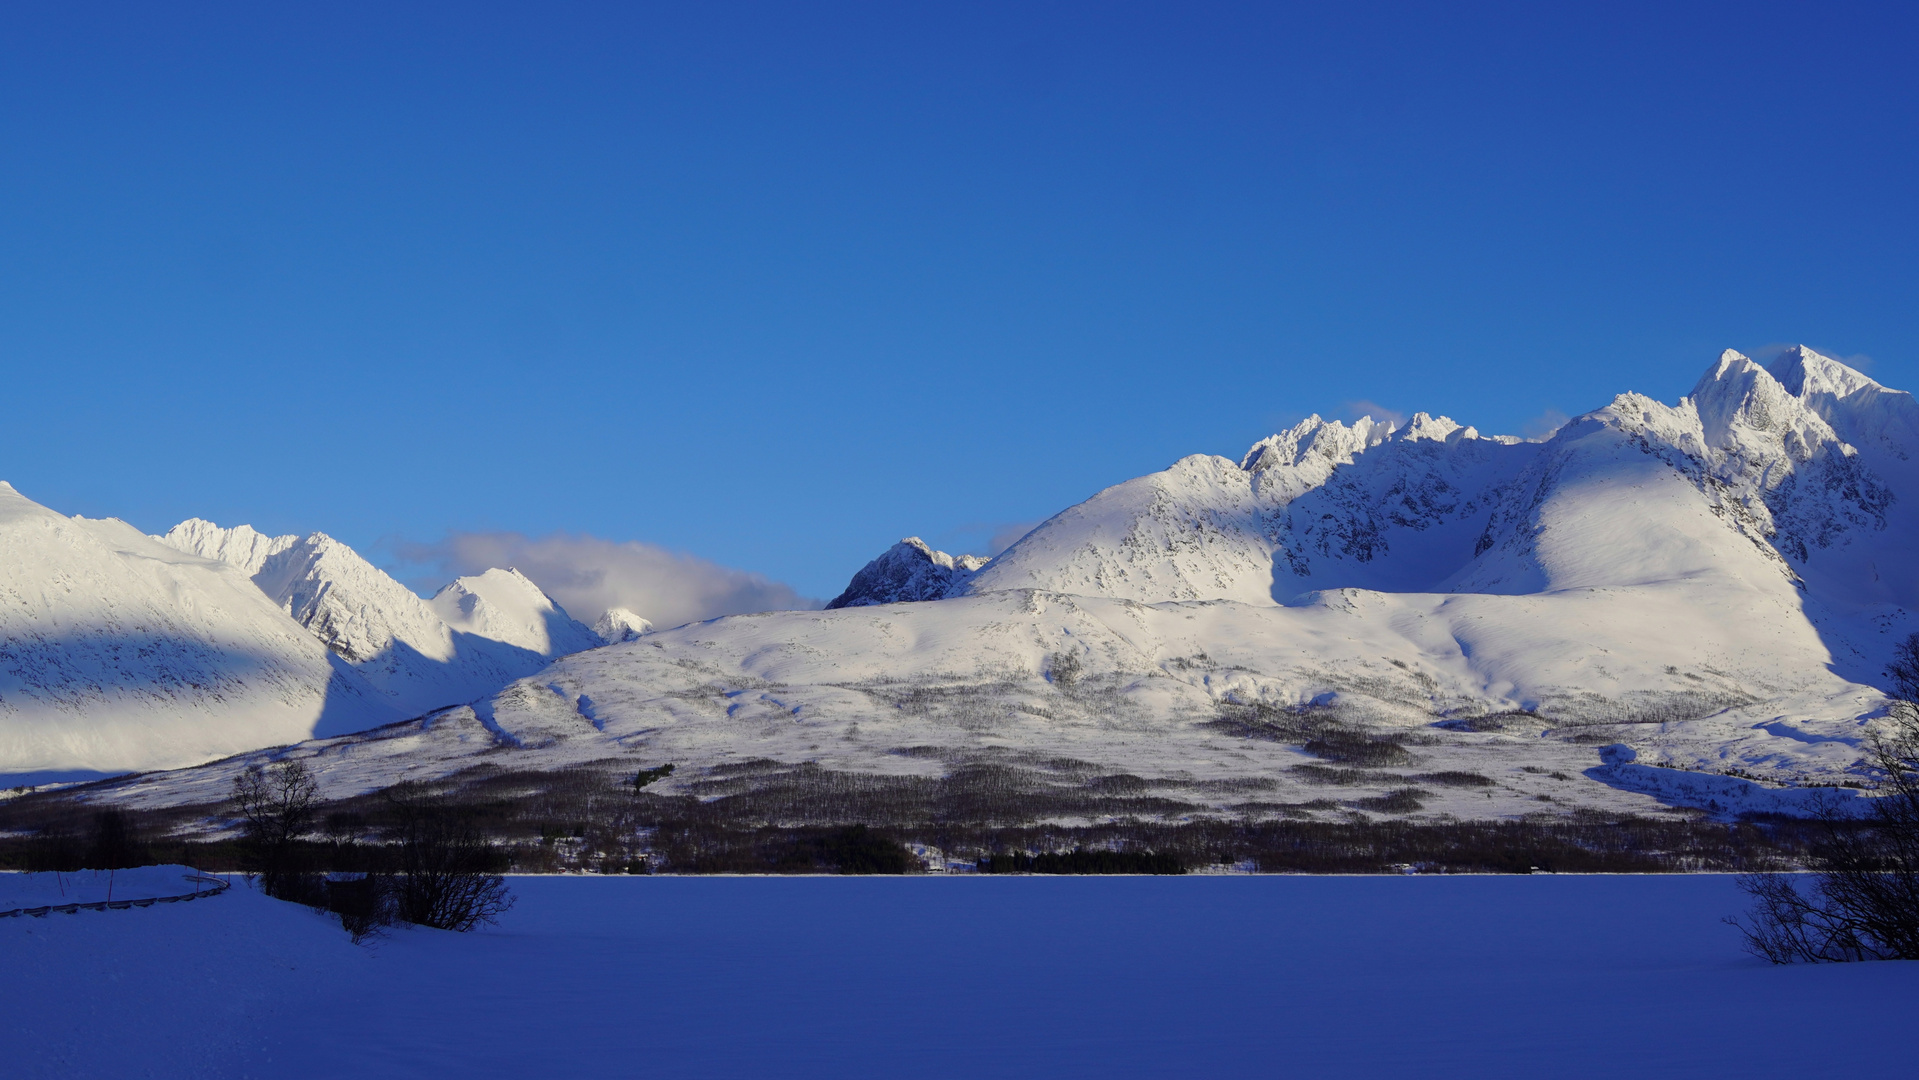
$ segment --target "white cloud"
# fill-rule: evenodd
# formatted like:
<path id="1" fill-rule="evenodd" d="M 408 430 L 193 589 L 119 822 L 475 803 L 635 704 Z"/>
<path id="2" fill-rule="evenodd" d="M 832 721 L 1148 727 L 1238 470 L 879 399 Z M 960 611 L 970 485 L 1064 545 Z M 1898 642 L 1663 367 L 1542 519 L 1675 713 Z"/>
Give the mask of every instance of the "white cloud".
<path id="1" fill-rule="evenodd" d="M 1542 441 L 1549 438 L 1570 419 L 1564 412 L 1555 408 L 1548 408 L 1538 416 L 1526 422 L 1522 428 L 1522 434 L 1529 439 Z"/>
<path id="2" fill-rule="evenodd" d="M 817 608 L 819 602 L 802 597 L 790 587 L 757 574 L 726 567 L 694 556 L 635 541 L 616 542 L 587 535 L 556 533 L 536 538 L 513 532 L 452 533 L 437 544 L 396 546 L 396 553 L 409 562 L 432 565 L 447 577 L 475 574 L 493 567 L 517 567 L 579 620 L 591 625 L 607 607 L 626 607 L 663 628 L 724 615 L 764 611 Z"/>

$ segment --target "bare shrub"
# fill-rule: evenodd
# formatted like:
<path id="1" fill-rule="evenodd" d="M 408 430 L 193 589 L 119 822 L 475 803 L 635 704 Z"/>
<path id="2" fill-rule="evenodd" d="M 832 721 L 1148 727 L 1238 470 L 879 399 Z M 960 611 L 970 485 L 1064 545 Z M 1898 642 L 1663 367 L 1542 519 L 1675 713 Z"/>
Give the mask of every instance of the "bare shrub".
<path id="1" fill-rule="evenodd" d="M 1748 950 L 1775 963 L 1852 961 L 1876 959 L 1919 959 L 1919 633 L 1902 642 L 1887 673 L 1891 678 L 1889 730 L 1874 733 L 1869 750 L 1881 776 L 1869 819 L 1862 825 L 1830 803 L 1819 816 L 1825 835 L 1814 850 L 1813 865 L 1819 872 L 1804 884 L 1776 875 L 1742 876 L 1740 886 L 1757 902 L 1744 919 L 1727 919 L 1744 933 Z"/>
<path id="2" fill-rule="evenodd" d="M 396 895 L 392 878 L 386 875 L 368 873 L 349 877 L 333 877 L 325 881 L 324 906 L 339 917 L 344 928 L 357 943 L 375 935 L 396 920 Z"/>
<path id="3" fill-rule="evenodd" d="M 413 784 L 401 784 L 386 792 L 399 845 L 399 872 L 393 884 L 394 910 L 398 917 L 414 924 L 462 932 L 493 922 L 515 902 L 499 871 L 506 866 L 504 854 L 491 845 L 467 812 L 441 795 Z"/>

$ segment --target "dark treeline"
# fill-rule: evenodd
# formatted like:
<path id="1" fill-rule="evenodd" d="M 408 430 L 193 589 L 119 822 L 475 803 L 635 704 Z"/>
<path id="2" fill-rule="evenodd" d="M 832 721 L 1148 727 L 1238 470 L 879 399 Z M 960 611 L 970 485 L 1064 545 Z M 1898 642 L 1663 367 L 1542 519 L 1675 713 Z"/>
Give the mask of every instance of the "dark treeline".
<path id="1" fill-rule="evenodd" d="M 1018 852 L 981 856 L 975 861 L 978 872 L 994 874 L 1023 873 L 1081 875 L 1135 874 L 1174 875 L 1187 873 L 1187 868 L 1177 856 L 1152 852 L 1093 850 L 1080 848 L 1065 852 L 1043 852 L 1036 855 Z"/>

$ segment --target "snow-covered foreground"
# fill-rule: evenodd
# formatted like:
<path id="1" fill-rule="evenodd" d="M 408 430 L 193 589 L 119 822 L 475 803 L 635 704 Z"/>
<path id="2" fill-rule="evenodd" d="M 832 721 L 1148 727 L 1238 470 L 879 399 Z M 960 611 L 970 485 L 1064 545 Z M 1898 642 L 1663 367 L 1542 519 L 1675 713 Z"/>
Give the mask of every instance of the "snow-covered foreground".
<path id="1" fill-rule="evenodd" d="M 240 889 L 193 904 L 0 922 L 0 1002 L 8 1076 L 1205 1076 L 1803 1076 L 1818 1070 L 1898 1076 L 1911 1067 L 1902 1035 L 1919 1000 L 1919 964 L 1775 968 L 1746 956 L 1720 917 L 1744 906 L 1729 877 L 1487 878 L 515 878 L 519 902 L 498 927 L 468 936 L 405 930 L 363 949 L 318 915 Z"/>

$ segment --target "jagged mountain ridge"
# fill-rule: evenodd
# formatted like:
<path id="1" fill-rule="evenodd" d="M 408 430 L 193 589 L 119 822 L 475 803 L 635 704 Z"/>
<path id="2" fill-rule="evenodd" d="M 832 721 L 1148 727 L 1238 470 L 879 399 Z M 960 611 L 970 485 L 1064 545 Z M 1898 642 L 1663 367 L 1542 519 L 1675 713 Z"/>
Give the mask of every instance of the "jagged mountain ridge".
<path id="1" fill-rule="evenodd" d="M 174 767 L 258 747 L 377 726 L 402 717 L 353 670 L 274 605 L 240 569 L 165 546 L 121 521 L 63 517 L 0 482 L 0 770 L 110 770 Z"/>
<path id="2" fill-rule="evenodd" d="M 1675 801 L 1711 807 L 1788 808 L 1809 791 L 1791 785 L 1859 781 L 1861 744 L 1885 700 L 1871 685 L 1886 644 L 1912 628 L 1913 400 L 1803 348 L 1764 367 L 1728 352 L 1676 406 L 1628 393 L 1538 441 L 1485 437 L 1448 419 L 1417 415 L 1408 426 L 1311 420 L 1258 444 L 1240 461 L 1202 455 L 1108 489 L 1050 519 L 998 557 L 940 585 L 932 550 L 903 542 L 867 578 L 907 584 L 886 603 L 718 619 L 568 658 L 488 699 L 372 742 L 352 739 L 308 748 L 346 789 L 378 785 L 404 768 L 458 771 L 484 751 L 492 768 L 552 768 L 612 759 L 680 762 L 674 783 L 695 783 L 705 768 L 771 761 L 890 775 L 938 775 L 983 764 L 1036 769 L 1034 784 L 1057 784 L 1048 761 L 1247 814 L 1235 791 L 1262 790 L 1260 805 L 1320 806 L 1417 787 L 1424 770 L 1482 773 L 1493 786 L 1469 796 L 1426 791 L 1425 810 L 1467 816 L 1525 814 L 1538 802 L 1631 809 Z M 1223 711 L 1254 704 L 1414 739 L 1405 768 L 1339 772 Z M 208 776 L 146 785 L 141 800 L 181 800 Z M 1532 788 L 1538 775 L 1563 776 L 1571 787 Z M 1053 678 L 1070 655 L 1077 680 Z"/>
<path id="3" fill-rule="evenodd" d="M 1532 591 L 1564 577 L 1568 569 L 1519 571 L 1540 506 L 1578 442 L 1604 429 L 1683 476 L 1733 530 L 1776 555 L 1787 578 L 1811 579 L 1834 602 L 1919 606 L 1919 572 L 1900 553 L 1911 549 L 1914 502 L 1895 493 L 1915 490 L 1910 450 L 1919 420 L 1911 395 L 1886 389 L 1839 363 L 1801 346 L 1778 357 L 1769 370 L 1729 350 L 1683 401 L 1671 407 L 1634 393 L 1570 422 L 1548 441 L 1487 438 L 1448 419 L 1419 414 L 1403 429 L 1365 419 L 1351 426 L 1314 417 L 1253 447 L 1239 463 L 1208 455 L 1186 458 L 1165 471 L 1115 485 L 1042 524 L 947 595 L 1033 588 L 1161 602 L 1202 598 L 1282 603 L 1315 589 L 1354 587 L 1401 591 Z M 1504 569 L 1473 567 L 1500 548 Z"/>
<path id="4" fill-rule="evenodd" d="M 358 672 L 404 716 L 473 700 L 542 668 L 556 656 L 604 644 L 598 634 L 575 621 L 517 570 L 497 569 L 451 582 L 429 600 L 424 600 L 344 544 L 323 533 L 268 537 L 245 525 L 225 529 L 203 519 L 189 519 L 158 539 L 180 550 L 228 562 L 247 573 L 264 594 Z"/>

